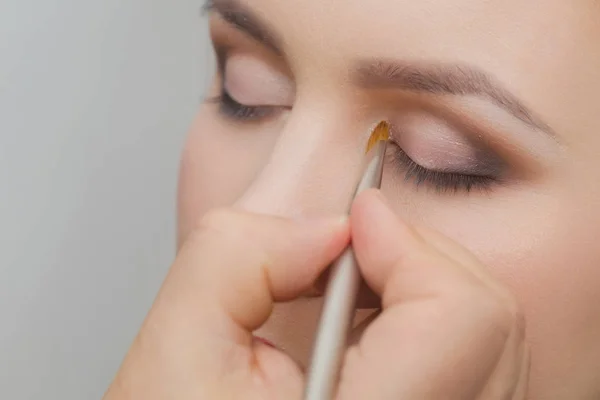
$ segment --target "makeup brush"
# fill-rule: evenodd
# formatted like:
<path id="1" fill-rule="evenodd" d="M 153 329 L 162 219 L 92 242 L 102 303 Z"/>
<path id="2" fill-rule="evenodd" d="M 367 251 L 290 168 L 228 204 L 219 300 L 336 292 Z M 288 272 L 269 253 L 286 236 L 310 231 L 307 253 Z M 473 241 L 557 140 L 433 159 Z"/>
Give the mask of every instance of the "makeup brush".
<path id="1" fill-rule="evenodd" d="M 318 327 L 310 365 L 307 376 L 307 382 L 304 395 L 304 400 L 329 400 L 333 398 L 338 382 L 340 369 L 346 347 L 347 339 L 355 312 L 356 300 L 361 281 L 361 275 L 351 246 L 349 246 L 336 261 L 332 266 L 325 294 L 324 303 Z M 353 198 L 366 189 L 371 188 L 379 188 L 381 184 L 384 160 L 389 134 L 389 124 L 383 120 L 373 129 L 366 148 L 366 163 L 363 175 L 355 191 Z"/>

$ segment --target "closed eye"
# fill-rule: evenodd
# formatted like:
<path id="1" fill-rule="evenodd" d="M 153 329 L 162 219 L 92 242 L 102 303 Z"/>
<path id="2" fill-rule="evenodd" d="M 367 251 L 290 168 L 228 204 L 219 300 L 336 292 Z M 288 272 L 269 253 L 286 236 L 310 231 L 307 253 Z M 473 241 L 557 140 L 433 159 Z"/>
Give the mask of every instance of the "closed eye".
<path id="1" fill-rule="evenodd" d="M 272 116 L 277 111 L 279 107 L 271 106 L 251 106 L 242 104 L 234 99 L 226 90 L 222 85 L 220 94 L 213 98 L 209 99 L 209 102 L 217 103 L 220 114 L 226 118 L 236 121 L 241 122 L 259 121 Z"/>
<path id="2" fill-rule="evenodd" d="M 405 181 L 414 183 L 418 187 L 425 185 L 433 188 L 439 192 L 470 192 L 474 190 L 488 191 L 495 184 L 499 183 L 499 178 L 491 175 L 481 175 L 467 174 L 459 172 L 435 170 L 426 168 L 417 163 L 409 157 L 407 153 L 398 145 L 392 141 L 388 147 L 388 152 L 386 156 L 387 162 L 391 164 L 398 173 L 404 176 Z"/>

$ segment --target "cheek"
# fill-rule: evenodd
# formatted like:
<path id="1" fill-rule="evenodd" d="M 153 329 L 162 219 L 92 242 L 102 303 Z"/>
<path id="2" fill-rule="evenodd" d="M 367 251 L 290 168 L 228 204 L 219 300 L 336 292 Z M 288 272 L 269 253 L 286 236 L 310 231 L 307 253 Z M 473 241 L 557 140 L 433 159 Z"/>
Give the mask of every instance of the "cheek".
<path id="1" fill-rule="evenodd" d="M 596 374 L 600 367 L 600 271 L 597 261 L 600 257 L 600 248 L 591 240 L 600 234 L 600 222 L 593 223 L 580 215 L 574 217 L 564 210 L 541 226 L 548 230 L 543 234 L 531 228 L 515 231 L 512 237 L 502 239 L 508 244 L 521 250 L 512 255 L 496 255 L 495 273 L 514 291 L 524 310 L 527 320 L 527 335 L 532 351 L 531 375 L 536 379 L 532 382 L 532 390 L 540 390 L 556 382 L 561 382 L 556 394 L 563 388 L 599 386 Z M 494 265 L 493 254 L 487 261 L 489 265 Z M 518 243 L 518 238 L 522 238 L 522 243 Z"/>
<path id="2" fill-rule="evenodd" d="M 178 190 L 178 243 L 181 244 L 200 217 L 211 208 L 233 204 L 252 182 L 257 173 L 268 159 L 274 142 L 273 134 L 269 131 L 253 132 L 240 131 L 232 125 L 221 121 L 211 106 L 203 106 L 190 131 L 182 153 Z"/>

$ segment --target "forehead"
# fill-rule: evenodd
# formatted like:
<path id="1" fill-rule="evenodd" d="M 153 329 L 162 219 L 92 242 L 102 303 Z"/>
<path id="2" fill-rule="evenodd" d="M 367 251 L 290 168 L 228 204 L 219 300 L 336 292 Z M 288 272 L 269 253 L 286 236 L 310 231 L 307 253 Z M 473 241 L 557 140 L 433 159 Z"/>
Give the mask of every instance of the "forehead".
<path id="1" fill-rule="evenodd" d="M 586 7 L 577 7 L 578 1 L 550 0 L 371 0 L 310 0 L 296 1 L 274 0 L 245 0 L 244 4 L 269 23 L 282 39 L 285 49 L 292 56 L 302 57 L 308 54 L 339 59 L 348 55 L 363 57 L 376 57 L 397 54 L 404 58 L 417 59 L 423 58 L 451 60 L 458 59 L 478 59 L 482 62 L 505 55 L 531 53 L 532 48 L 547 48 L 549 42 L 556 47 L 564 41 L 565 26 L 579 21 L 581 12 Z"/>

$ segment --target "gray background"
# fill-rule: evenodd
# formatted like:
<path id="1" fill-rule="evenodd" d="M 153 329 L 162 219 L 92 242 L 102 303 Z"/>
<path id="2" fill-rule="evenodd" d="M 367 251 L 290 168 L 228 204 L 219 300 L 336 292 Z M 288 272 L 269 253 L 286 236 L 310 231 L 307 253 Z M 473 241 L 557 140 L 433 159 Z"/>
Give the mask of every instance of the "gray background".
<path id="1" fill-rule="evenodd" d="M 205 21 L 199 16 L 200 0 L 0 0 L 0 399 L 99 399 L 111 379 L 153 299 L 174 254 L 175 198 L 179 151 L 202 94 L 211 64 Z"/>

